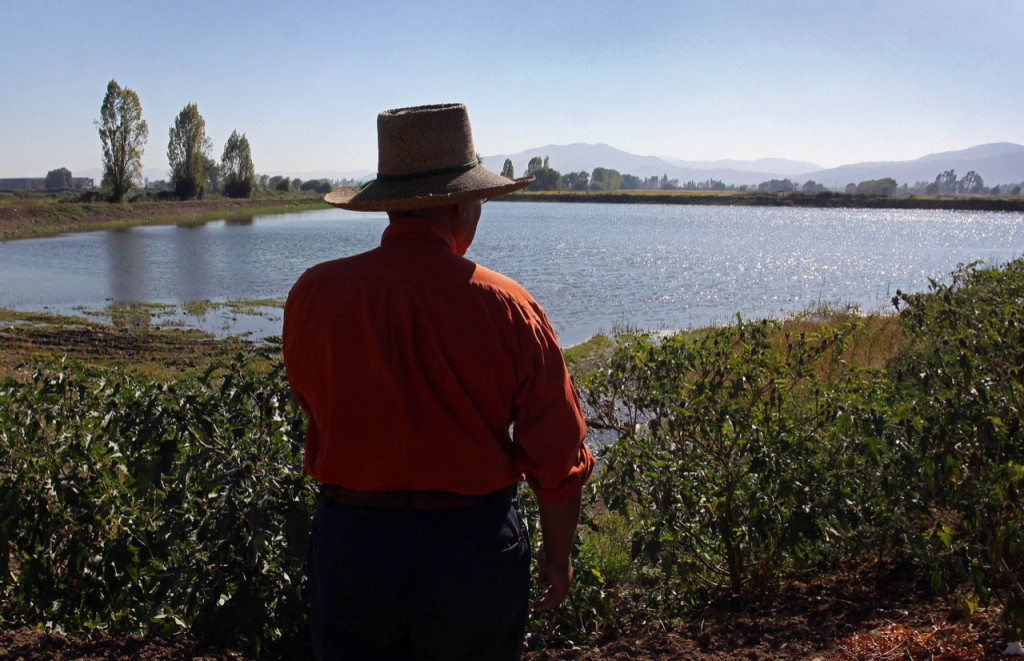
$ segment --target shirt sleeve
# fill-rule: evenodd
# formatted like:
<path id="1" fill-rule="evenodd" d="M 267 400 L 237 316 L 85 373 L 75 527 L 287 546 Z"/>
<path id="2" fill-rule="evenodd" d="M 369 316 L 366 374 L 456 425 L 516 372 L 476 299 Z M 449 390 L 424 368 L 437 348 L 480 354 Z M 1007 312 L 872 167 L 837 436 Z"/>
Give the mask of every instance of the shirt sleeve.
<path id="1" fill-rule="evenodd" d="M 553 503 L 564 502 L 579 493 L 593 470 L 594 458 L 585 444 L 586 428 L 581 407 L 554 333 L 542 309 L 534 303 L 528 312 L 520 340 L 520 387 L 516 402 L 513 430 L 513 462 L 524 475 L 540 501 Z"/>

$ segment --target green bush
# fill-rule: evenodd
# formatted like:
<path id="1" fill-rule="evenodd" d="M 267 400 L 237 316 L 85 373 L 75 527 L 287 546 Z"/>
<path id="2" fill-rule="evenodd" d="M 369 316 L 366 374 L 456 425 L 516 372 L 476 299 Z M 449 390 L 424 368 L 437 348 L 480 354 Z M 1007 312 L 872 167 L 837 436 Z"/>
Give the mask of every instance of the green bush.
<path id="1" fill-rule="evenodd" d="M 15 578 L 0 588 L 0 619 L 7 625 L 50 623 L 68 631 L 158 633 L 186 629 L 200 639 L 260 649 L 276 645 L 300 651 L 305 643 L 304 563 L 315 490 L 301 469 L 301 414 L 289 396 L 280 365 L 268 371 L 257 368 L 242 354 L 212 369 L 202 378 L 163 384 L 112 371 L 98 371 L 66 363 L 38 368 L 28 383 L 6 382 L 0 395 L 5 404 L 0 415 L 0 571 Z"/>
<path id="2" fill-rule="evenodd" d="M 888 432 L 905 489 L 902 501 L 907 519 L 916 518 L 924 525 L 912 548 L 933 576 L 936 588 L 951 589 L 962 581 L 970 581 L 975 591 L 972 600 L 987 604 L 995 594 L 1005 595 L 1007 624 L 1018 638 L 1024 635 L 1024 433 L 1021 422 L 1024 404 L 1024 258 L 998 268 L 969 265 L 958 267 L 949 286 L 932 280 L 928 293 L 908 294 L 898 292 L 894 302 L 900 309 L 900 321 L 913 343 L 890 369 L 898 388 Z"/>
<path id="3" fill-rule="evenodd" d="M 687 591 L 725 588 L 737 594 L 766 589 L 777 583 L 783 571 L 803 567 L 824 556 L 861 516 L 850 500 L 858 485 L 871 478 L 864 453 L 858 452 L 847 439 L 835 433 L 843 386 L 855 376 L 848 370 L 827 370 L 839 374 L 835 382 L 825 383 L 817 375 L 824 363 L 837 362 L 851 327 L 811 334 L 785 334 L 775 321 L 749 323 L 739 320 L 736 325 L 657 340 L 642 334 L 622 342 L 606 371 L 594 375 L 585 385 L 587 403 L 595 412 L 598 423 L 616 431 L 620 439 L 607 449 L 598 487 L 603 503 L 631 521 L 633 558 L 661 571 L 666 587 L 676 580 Z"/>

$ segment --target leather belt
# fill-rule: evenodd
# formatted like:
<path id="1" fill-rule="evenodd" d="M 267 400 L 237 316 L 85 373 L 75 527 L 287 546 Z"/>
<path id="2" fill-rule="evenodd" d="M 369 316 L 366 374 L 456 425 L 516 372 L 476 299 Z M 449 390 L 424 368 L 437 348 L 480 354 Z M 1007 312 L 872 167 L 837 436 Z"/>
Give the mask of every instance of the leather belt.
<path id="1" fill-rule="evenodd" d="M 323 485 L 321 491 L 323 499 L 334 504 L 385 509 L 426 510 L 450 509 L 495 506 L 501 504 L 510 505 L 517 492 L 517 485 L 514 484 L 495 492 L 479 495 L 472 495 L 438 491 L 416 491 L 412 490 L 369 492 L 351 490 L 337 485 Z"/>

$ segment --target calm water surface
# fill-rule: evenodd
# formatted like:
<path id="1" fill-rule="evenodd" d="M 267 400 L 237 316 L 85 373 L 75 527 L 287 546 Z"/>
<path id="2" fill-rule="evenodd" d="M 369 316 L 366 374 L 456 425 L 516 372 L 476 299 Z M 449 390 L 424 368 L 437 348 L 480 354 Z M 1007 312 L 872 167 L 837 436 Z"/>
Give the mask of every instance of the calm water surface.
<path id="1" fill-rule="evenodd" d="M 486 205 L 475 242 L 466 256 L 521 281 L 545 307 L 564 345 L 622 326 L 650 329 L 682 328 L 731 321 L 737 312 L 748 318 L 776 316 L 821 302 L 856 304 L 866 311 L 887 310 L 896 290 L 924 291 L 930 277 L 946 281 L 957 264 L 980 260 L 995 265 L 1024 255 L 1024 214 L 885 210 L 843 210 L 637 205 L 494 203 Z M 153 226 L 0 243 L 0 308 L 67 313 L 104 309 L 114 303 L 151 302 L 178 304 L 200 300 L 283 299 L 293 281 L 311 264 L 375 247 L 387 222 L 385 214 L 362 214 L 329 209 L 292 214 L 261 216 L 242 222 L 217 221 L 185 226 Z M 190 324 L 213 330 L 250 331 L 259 337 L 280 334 L 280 311 L 273 307 L 260 316 L 238 315 L 183 318 Z"/>

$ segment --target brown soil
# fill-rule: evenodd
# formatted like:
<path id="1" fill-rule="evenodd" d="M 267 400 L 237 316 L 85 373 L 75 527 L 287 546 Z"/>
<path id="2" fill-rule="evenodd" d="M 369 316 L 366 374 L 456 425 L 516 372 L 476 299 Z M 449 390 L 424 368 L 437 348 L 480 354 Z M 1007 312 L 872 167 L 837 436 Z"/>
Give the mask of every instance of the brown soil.
<path id="1" fill-rule="evenodd" d="M 208 649 L 183 637 L 150 638 L 130 636 L 116 637 L 102 637 L 88 642 L 59 634 L 20 629 L 12 631 L 0 631 L 0 661 L 33 661 L 38 660 L 69 661 L 102 660 L 165 661 L 185 659 L 199 661 L 221 661 L 246 659 L 242 656 Z"/>
<path id="2" fill-rule="evenodd" d="M 211 360 L 225 356 L 242 347 L 251 347 L 253 343 L 237 338 L 216 339 L 199 331 L 153 331 L 85 323 L 79 326 L 68 324 L 59 327 L 0 321 L 0 377 L 14 375 L 21 364 L 39 357 L 65 357 L 93 364 L 120 366 L 132 366 L 145 373 L 165 373 L 204 369 Z"/>
<path id="3" fill-rule="evenodd" d="M 838 573 L 807 583 L 792 583 L 773 595 L 754 599 L 724 599 L 691 612 L 673 626 L 657 626 L 590 648 L 539 652 L 526 655 L 531 661 L 570 660 L 587 661 L 630 659 L 718 661 L 744 659 L 779 661 L 818 659 L 822 661 L 940 660 L 997 659 L 1007 644 L 998 623 L 998 609 L 981 609 L 968 619 L 952 599 L 934 598 L 893 571 L 879 573 L 863 568 L 857 572 Z"/>
<path id="4" fill-rule="evenodd" d="M 528 661 L 572 660 L 576 661 L 692 659 L 698 661 L 719 661 L 741 659 L 776 661 L 802 660 L 841 661 L 958 661 L 978 659 L 998 659 L 1008 644 L 999 627 L 997 609 L 981 609 L 968 619 L 953 600 L 933 598 L 903 580 L 899 573 L 863 570 L 823 578 L 808 584 L 793 584 L 773 595 L 755 599 L 727 599 L 691 612 L 672 624 L 645 625 L 616 638 L 590 646 L 529 652 L 523 656 Z M 59 634 L 21 629 L 0 632 L 0 660 L 32 659 L 159 660 L 180 659 L 222 661 L 256 660 L 258 656 L 210 648 L 181 636 L 148 638 L 131 636 L 109 637 L 81 640 Z"/>

